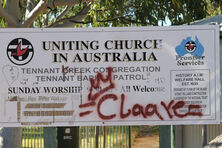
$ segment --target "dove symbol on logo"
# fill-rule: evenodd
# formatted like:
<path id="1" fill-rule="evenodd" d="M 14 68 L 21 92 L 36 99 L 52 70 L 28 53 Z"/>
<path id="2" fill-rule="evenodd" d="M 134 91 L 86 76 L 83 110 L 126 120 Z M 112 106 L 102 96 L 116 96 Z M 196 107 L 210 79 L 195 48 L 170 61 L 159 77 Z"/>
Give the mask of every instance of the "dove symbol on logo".
<path id="1" fill-rule="evenodd" d="M 8 85 L 10 86 L 18 79 L 19 73 L 19 69 L 16 67 L 15 66 L 5 65 L 2 70 L 4 76 L 6 81 L 7 81 Z"/>

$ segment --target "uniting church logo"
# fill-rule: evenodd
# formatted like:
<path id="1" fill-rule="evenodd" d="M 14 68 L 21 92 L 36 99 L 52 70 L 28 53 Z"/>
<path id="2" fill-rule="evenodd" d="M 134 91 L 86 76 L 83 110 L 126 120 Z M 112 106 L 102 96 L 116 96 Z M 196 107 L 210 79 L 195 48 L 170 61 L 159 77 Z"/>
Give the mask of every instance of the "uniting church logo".
<path id="1" fill-rule="evenodd" d="M 7 49 L 7 53 L 9 60 L 13 63 L 17 65 L 24 65 L 28 63 L 32 60 L 34 53 L 34 49 L 32 45 L 27 39 L 21 38 L 15 38 L 17 39 L 13 39 L 8 45 Z"/>
<path id="2" fill-rule="evenodd" d="M 202 56 L 204 52 L 204 48 L 197 37 L 196 35 L 195 40 L 196 41 L 191 40 L 191 37 L 188 37 L 181 42 L 180 45 L 176 46 L 175 50 L 179 57 L 181 57 L 187 54 L 189 54 L 197 58 Z"/>
<path id="3" fill-rule="evenodd" d="M 198 65 L 202 65 L 204 64 L 204 60 L 205 56 L 203 56 L 204 51 L 204 47 L 203 46 L 200 42 L 197 36 L 196 35 L 195 40 L 192 40 L 191 37 L 187 37 L 187 38 L 182 40 L 180 44 L 176 46 L 175 50 L 177 54 L 176 57 L 178 67 L 179 66 L 183 66 Z"/>

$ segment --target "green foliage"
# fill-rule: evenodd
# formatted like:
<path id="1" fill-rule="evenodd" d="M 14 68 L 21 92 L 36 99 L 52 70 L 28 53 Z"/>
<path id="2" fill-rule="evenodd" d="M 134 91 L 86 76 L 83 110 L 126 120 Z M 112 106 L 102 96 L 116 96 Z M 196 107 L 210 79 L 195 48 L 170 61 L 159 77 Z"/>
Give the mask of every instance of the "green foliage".
<path id="1" fill-rule="evenodd" d="M 125 26 L 141 26 L 154 25 L 156 26 L 160 24 L 161 21 L 163 25 L 166 21 L 166 17 L 170 21 L 172 25 L 178 25 L 195 21 L 206 17 L 210 14 L 216 14 L 208 10 L 208 8 L 211 8 L 211 2 L 208 0 L 194 0 L 196 1 L 190 0 L 94 0 L 90 7 L 91 7 L 87 17 L 85 18 L 83 22 L 79 22 L 78 27 L 86 26 L 101 27 L 105 27 L 118 26 L 116 27 Z M 73 6 L 67 14 L 62 18 L 68 18 L 74 16 L 80 12 L 85 5 L 84 3 L 80 3 L 80 4 Z M 52 18 L 49 23 L 54 23 L 55 19 L 64 9 L 64 7 L 61 7 L 54 10 L 50 10 L 44 14 L 48 14 L 48 17 Z M 41 27 L 40 23 L 35 23 L 35 27 Z M 44 15 L 41 15 L 39 20 L 44 20 Z M 43 25 L 43 27 L 49 25 L 47 24 Z"/>
<path id="2" fill-rule="evenodd" d="M 207 0 L 207 5 L 208 3 L 207 9 L 208 7 L 207 12 L 207 17 L 209 17 L 221 14 L 222 10 L 221 3 L 222 5 L 222 2 L 217 0 Z"/>
<path id="3" fill-rule="evenodd" d="M 99 27 L 126 26 L 140 26 L 155 25 L 155 26 L 163 24 L 168 20 L 172 25 L 189 24 L 190 22 L 211 16 L 221 14 L 222 6 L 222 0 L 93 0 L 90 5 L 90 10 L 87 16 L 83 21 L 76 22 L 76 26 L 80 27 L 87 26 Z M 62 6 L 64 7 L 50 8 L 39 16 L 34 23 L 34 27 L 47 27 L 56 22 L 60 24 L 63 21 L 58 21 L 57 17 L 65 10 L 66 6 Z M 80 1 L 80 3 L 71 7 L 67 13 L 61 19 L 69 19 L 79 14 L 85 6 L 90 3 L 84 3 Z M 1 27 L 5 27 L 6 25 L 5 21 L 0 17 L 0 21 Z M 4 8 L 7 0 L 2 0 L 1 3 Z M 25 0 L 23 4 L 24 4 L 23 9 L 27 5 Z M 34 0 L 36 5 L 40 0 Z M 25 18 L 24 12 L 20 18 Z"/>
<path id="4" fill-rule="evenodd" d="M 196 1 L 190 0 L 96 0 L 94 4 L 90 7 L 92 8 L 86 20 L 92 22 L 91 26 L 115 26 L 148 25 L 157 25 L 161 22 L 165 22 L 166 18 L 167 18 L 171 21 L 172 25 L 177 25 L 191 22 L 206 17 L 207 11 L 207 3 L 202 0 L 194 0 Z"/>
<path id="5" fill-rule="evenodd" d="M 0 17 L 0 27 L 6 27 L 6 24 L 2 17 Z M 6 2 L 6 0 L 2 0 L 1 3 L 1 4 L 3 7 L 4 9 Z"/>

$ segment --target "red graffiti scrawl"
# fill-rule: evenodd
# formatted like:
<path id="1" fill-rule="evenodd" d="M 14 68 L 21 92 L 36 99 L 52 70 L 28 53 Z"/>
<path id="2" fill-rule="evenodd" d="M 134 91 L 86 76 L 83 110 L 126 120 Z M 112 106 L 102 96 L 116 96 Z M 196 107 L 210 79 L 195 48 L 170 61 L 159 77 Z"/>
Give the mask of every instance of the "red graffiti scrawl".
<path id="1" fill-rule="evenodd" d="M 155 116 L 161 120 L 165 119 L 161 113 L 160 114 L 160 110 L 163 110 L 167 114 L 169 119 L 173 119 L 175 117 L 180 118 L 184 118 L 188 116 L 199 116 L 199 117 L 203 116 L 202 112 L 198 111 L 201 109 L 200 105 L 187 104 L 183 101 L 181 101 L 171 100 L 169 103 L 162 101 L 158 104 L 151 103 L 143 104 L 136 103 L 130 107 L 129 106 L 125 106 L 125 103 L 127 99 L 124 93 L 119 98 L 116 94 L 110 93 L 105 93 L 107 92 L 111 89 L 115 88 L 115 85 L 113 81 L 113 72 L 111 67 L 108 67 L 108 74 L 109 75 L 105 76 L 101 73 L 97 73 L 97 74 L 95 79 L 91 78 L 90 81 L 90 88 L 87 100 L 89 101 L 84 104 L 79 105 L 79 109 L 93 107 L 95 106 L 99 118 L 103 120 L 111 120 L 115 118 L 126 119 L 131 116 L 132 117 L 136 117 L 138 116 L 144 118 L 144 119 Z M 101 106 L 102 106 L 104 102 L 109 101 L 107 100 L 111 101 L 120 102 L 119 109 L 114 113 L 108 115 L 103 113 L 101 110 Z M 92 113 L 93 113 L 93 110 L 89 110 L 79 113 L 79 117 L 83 117 Z M 181 113 L 178 111 L 186 106 L 188 106 L 188 109 L 186 113 Z M 101 85 L 106 85 L 105 87 L 96 92 L 94 92 L 94 91 L 99 88 L 103 86 Z"/>
<path id="2" fill-rule="evenodd" d="M 90 87 L 90 91 L 88 95 L 88 102 L 84 104 L 79 105 L 80 108 L 84 108 L 92 106 L 95 106 L 96 104 L 96 99 L 100 97 L 103 94 L 113 88 L 115 88 L 115 86 L 113 82 L 113 75 L 112 68 L 110 67 L 108 67 L 108 75 L 106 77 L 101 73 L 97 73 L 96 77 L 95 79 L 91 78 L 90 81 L 91 86 Z M 97 89 L 101 87 L 102 83 L 105 84 L 109 85 L 107 86 L 94 94 L 93 95 L 93 90 Z M 93 112 L 94 111 L 85 111 L 80 113 L 80 117 L 87 115 Z M 101 104 L 101 100 L 99 104 L 98 103 L 99 107 Z M 102 100 L 104 100 L 103 98 Z"/>
<path id="3" fill-rule="evenodd" d="M 96 79 L 91 78 L 90 80 L 91 88 L 90 86 L 90 91 L 88 96 L 88 100 L 92 100 L 92 101 L 96 100 L 99 96 L 111 89 L 115 87 L 114 83 L 113 82 L 113 77 L 112 79 L 113 75 L 112 68 L 110 67 L 108 67 L 108 74 L 106 78 L 102 73 L 97 73 Z M 98 89 L 101 85 L 101 83 L 108 83 L 108 86 L 102 89 L 98 92 L 94 94 L 93 95 L 93 90 L 96 89 Z"/>

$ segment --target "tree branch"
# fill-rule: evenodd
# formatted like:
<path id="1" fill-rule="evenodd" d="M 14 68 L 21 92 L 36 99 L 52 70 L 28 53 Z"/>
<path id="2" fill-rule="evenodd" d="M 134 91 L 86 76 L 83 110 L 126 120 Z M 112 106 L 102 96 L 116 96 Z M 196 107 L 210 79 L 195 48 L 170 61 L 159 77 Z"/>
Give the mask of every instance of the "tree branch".
<path id="1" fill-rule="evenodd" d="M 52 0 L 48 3 L 47 7 L 53 10 L 54 9 L 59 6 L 63 6 L 74 5 L 80 3 L 80 0 Z M 82 0 L 82 2 L 89 2 L 93 0 L 91 0 Z"/>
<path id="2" fill-rule="evenodd" d="M 102 22 L 100 23 L 105 22 L 118 21 L 123 19 L 125 17 L 121 16 L 116 16 L 118 17 L 114 17 L 110 19 L 102 20 L 95 20 L 98 22 Z M 86 24 L 93 23 L 93 21 L 89 21 L 85 22 L 83 21 L 69 20 L 74 23 Z"/>
<path id="3" fill-rule="evenodd" d="M 132 20 L 126 17 L 122 16 L 116 16 L 118 17 L 109 18 L 111 19 L 101 20 L 96 20 L 96 22 L 100 22 L 102 23 L 106 22 L 119 21 L 126 21 L 131 23 L 138 24 L 150 25 L 150 23 L 135 21 L 137 20 Z M 75 24 L 86 24 L 93 23 L 93 21 L 80 21 L 68 18 L 67 17 L 65 22 L 69 22 Z M 63 24 L 59 25 L 62 26 L 63 26 Z"/>
<path id="4" fill-rule="evenodd" d="M 44 0 L 40 0 L 39 2 L 31 12 L 27 15 L 26 20 L 25 20 L 21 23 L 23 26 L 24 27 L 29 27 L 32 23 L 34 20 L 38 18 L 39 14 L 43 13 L 48 8 L 52 10 L 59 6 L 68 6 L 66 7 L 72 6 L 81 2 L 78 0 L 50 0 L 52 1 Z M 83 0 L 83 2 L 88 2 L 92 0 Z"/>
<path id="5" fill-rule="evenodd" d="M 48 26 L 49 27 L 73 27 L 76 23 L 73 21 L 73 22 L 70 20 L 82 21 L 86 16 L 88 13 L 90 9 L 90 5 L 89 5 L 85 7 L 76 15 L 68 18 L 62 19 L 61 19 Z M 58 24 L 61 23 L 63 24 Z"/>
<path id="6" fill-rule="evenodd" d="M 128 9 L 136 9 L 141 8 L 139 6 L 129 5 L 127 6 L 126 6 L 120 9 L 99 9 L 95 11 L 98 12 L 102 12 L 103 13 L 107 11 L 112 11 L 113 10 L 118 11 L 122 11 Z"/>
<path id="7" fill-rule="evenodd" d="M 15 19 L 9 14 L 5 11 L 1 4 L 0 5 L 0 16 L 8 23 L 10 27 L 16 27 L 17 23 Z"/>
<path id="8" fill-rule="evenodd" d="M 49 15 L 51 11 L 43 15 L 44 21 L 44 25 L 47 26 L 48 26 L 49 22 Z"/>
<path id="9" fill-rule="evenodd" d="M 71 8 L 70 4 L 69 6 L 66 6 L 66 7 L 63 11 L 59 16 L 57 16 L 55 21 L 56 21 L 60 20 L 64 15 L 65 17 L 65 15 L 69 10 Z"/>
<path id="10" fill-rule="evenodd" d="M 128 22 L 136 24 L 140 24 L 147 25 L 152 25 L 150 23 L 142 22 L 134 20 L 124 17 L 122 20 L 128 21 Z"/>
<path id="11" fill-rule="evenodd" d="M 41 29 L 42 27 L 42 23 L 40 17 L 38 15 L 38 19 L 37 19 L 39 23 Z"/>
<path id="12" fill-rule="evenodd" d="M 27 0 L 27 5 L 25 15 L 25 21 L 27 19 L 28 15 L 34 7 L 34 1 L 32 0 Z"/>
<path id="13" fill-rule="evenodd" d="M 27 19 L 23 22 L 24 27 L 29 27 L 34 20 L 43 12 L 45 11 L 47 6 L 48 0 L 40 0 L 39 2 L 31 12 L 27 15 Z"/>

